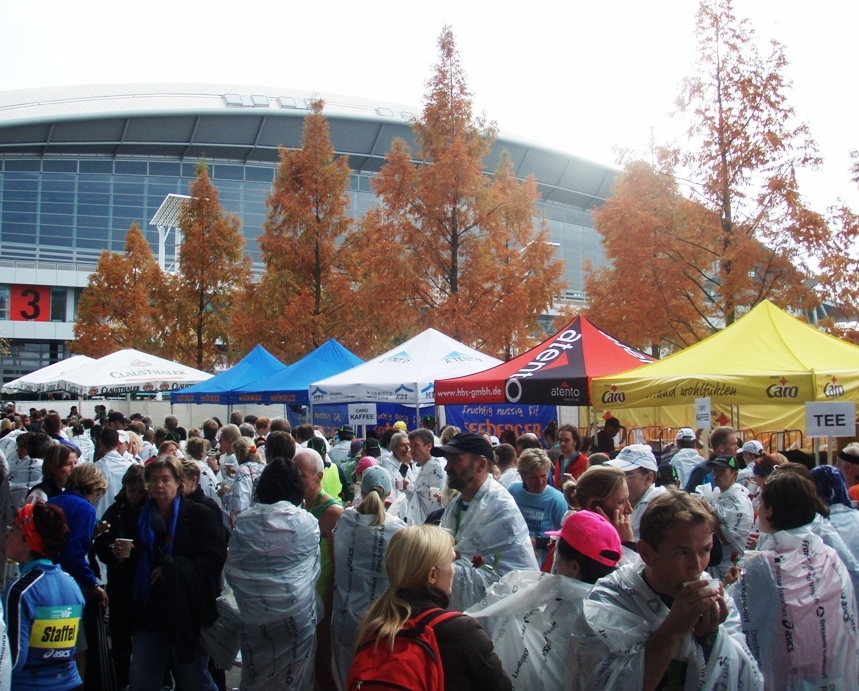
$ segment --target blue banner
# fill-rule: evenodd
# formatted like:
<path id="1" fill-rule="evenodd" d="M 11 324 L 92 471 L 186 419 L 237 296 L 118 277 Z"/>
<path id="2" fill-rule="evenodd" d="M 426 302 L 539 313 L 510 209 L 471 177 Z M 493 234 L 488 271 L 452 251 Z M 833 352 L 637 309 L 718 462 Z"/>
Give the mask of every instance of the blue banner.
<path id="1" fill-rule="evenodd" d="M 557 420 L 557 406 L 518 404 L 470 404 L 468 405 L 445 405 L 445 423 L 473 433 L 486 433 L 499 437 L 504 429 L 512 429 L 517 437 L 529 432 L 536 434 L 542 441 L 542 430 L 553 420 Z"/>

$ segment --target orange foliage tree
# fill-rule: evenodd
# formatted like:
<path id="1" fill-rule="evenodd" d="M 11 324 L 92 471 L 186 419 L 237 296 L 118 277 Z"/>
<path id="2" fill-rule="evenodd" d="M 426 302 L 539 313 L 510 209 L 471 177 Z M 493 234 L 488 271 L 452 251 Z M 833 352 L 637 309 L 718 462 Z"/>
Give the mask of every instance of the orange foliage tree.
<path id="1" fill-rule="evenodd" d="M 820 270 L 818 274 L 819 288 L 824 296 L 834 307 L 833 316 L 842 322 L 836 323 L 830 318 L 825 325 L 835 334 L 852 342 L 859 343 L 859 282 L 855 279 L 859 272 L 859 214 L 842 202 L 830 209 L 829 218 L 831 233 L 826 246 L 822 248 L 817 257 Z M 853 162 L 851 173 L 853 182 L 859 186 L 859 151 L 852 152 Z"/>
<path id="2" fill-rule="evenodd" d="M 131 348 L 154 354 L 161 354 L 160 339 L 156 338 L 158 331 L 153 308 L 154 291 L 163 281 L 163 275 L 142 232 L 137 224 L 132 224 L 126 235 L 123 254 L 103 251 L 95 270 L 88 278 L 88 282 L 81 294 L 74 326 L 75 340 L 68 345 L 74 352 L 98 358 L 122 349 Z"/>
<path id="3" fill-rule="evenodd" d="M 294 361 L 331 338 L 336 338 L 345 346 L 363 354 L 367 351 L 370 329 L 361 329 L 356 318 L 360 312 L 357 284 L 352 275 L 349 256 L 356 238 L 353 220 L 348 214 L 350 173 L 347 157 L 335 158 L 327 120 L 323 114 L 324 102 L 316 99 L 305 119 L 301 147 L 293 151 L 281 147 L 279 168 L 267 204 L 269 212 L 259 244 L 265 270 L 258 285 L 248 283 L 242 291 L 231 319 L 234 350 L 241 354 L 259 343 L 285 361 Z"/>
<path id="4" fill-rule="evenodd" d="M 586 273 L 587 314 L 592 321 L 622 340 L 657 356 L 691 345 L 719 329 L 724 323 L 724 307 L 719 298 L 720 279 L 719 270 L 723 247 L 721 227 L 718 214 L 700 202 L 691 200 L 680 192 L 674 170 L 672 151 L 656 150 L 656 162 L 629 160 L 616 178 L 612 196 L 593 214 L 595 230 L 602 236 L 605 255 L 613 265 Z M 749 302 L 754 304 L 765 297 L 789 304 L 796 287 L 804 294 L 803 276 L 791 264 L 784 253 L 777 252 L 753 238 L 744 238 L 742 252 L 738 253 L 734 270 L 744 272 L 759 296 Z"/>
<path id="5" fill-rule="evenodd" d="M 509 156 L 503 154 L 493 176 L 484 173 L 484 161 L 497 135 L 496 127 L 473 115 L 472 102 L 451 29 L 447 26 L 438 39 L 439 59 L 429 82 L 422 115 L 414 125 L 416 149 L 413 153 L 404 140 L 396 139 L 373 186 L 380 201 L 362 220 L 362 240 L 352 257 L 366 268 L 368 289 L 365 294 L 380 300 L 380 308 L 397 317 L 399 329 L 406 333 L 433 327 L 488 353 L 511 356 L 529 342 L 530 334 L 539 333 L 538 318 L 552 303 L 552 296 L 562 292 L 562 263 L 555 258 L 546 224 L 535 222 L 535 203 L 539 197 L 534 179 L 516 180 Z"/>
<path id="6" fill-rule="evenodd" d="M 827 242 L 828 230 L 825 218 L 806 207 L 795 175 L 798 169 L 818 166 L 819 158 L 807 125 L 798 121 L 787 97 L 790 85 L 784 74 L 786 63 L 783 46 L 771 40 L 766 56 L 760 53 L 756 35 L 748 20 L 735 17 L 731 0 L 701 0 L 696 22 L 698 56 L 692 76 L 686 79 L 677 107 L 689 120 L 688 134 L 692 149 L 682 158 L 698 199 L 718 215 L 719 225 L 716 246 L 718 259 L 711 277 L 714 298 L 722 324 L 730 324 L 747 309 L 767 298 L 783 306 L 812 309 L 818 299 L 801 281 L 812 272 L 807 260 Z M 794 266 L 798 271 L 782 273 L 785 266 Z"/>
<path id="7" fill-rule="evenodd" d="M 250 259 L 244 255 L 244 239 L 238 218 L 224 213 L 219 202 L 218 192 L 208 176 L 207 164 L 201 161 L 197 167 L 197 178 L 190 186 L 190 198 L 184 205 L 177 221 L 182 233 L 178 272 L 169 275 L 159 293 L 158 302 L 160 313 L 156 317 L 161 327 L 165 352 L 178 361 L 198 369 L 211 371 L 229 345 L 229 318 L 236 289 L 250 279 Z"/>
<path id="8" fill-rule="evenodd" d="M 642 349 L 650 349 L 654 355 L 696 342 L 708 334 L 707 326 L 712 315 L 709 277 L 714 261 L 716 217 L 698 204 L 681 195 L 669 163 L 651 164 L 638 159 L 627 163 L 615 180 L 612 196 L 593 213 L 594 227 L 601 236 L 605 255 L 613 264 L 593 271 L 587 265 L 585 288 L 588 299 L 587 315 L 589 319 L 621 340 Z"/>

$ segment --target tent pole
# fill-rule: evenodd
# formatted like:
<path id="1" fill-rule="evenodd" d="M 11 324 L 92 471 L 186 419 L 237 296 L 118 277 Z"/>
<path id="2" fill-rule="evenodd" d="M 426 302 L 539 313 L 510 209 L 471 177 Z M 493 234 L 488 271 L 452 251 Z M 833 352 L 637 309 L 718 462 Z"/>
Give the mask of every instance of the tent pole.
<path id="1" fill-rule="evenodd" d="M 812 441 L 812 450 L 814 458 L 814 465 L 817 465 L 817 460 L 819 456 L 820 446 L 820 438 L 814 437 Z"/>

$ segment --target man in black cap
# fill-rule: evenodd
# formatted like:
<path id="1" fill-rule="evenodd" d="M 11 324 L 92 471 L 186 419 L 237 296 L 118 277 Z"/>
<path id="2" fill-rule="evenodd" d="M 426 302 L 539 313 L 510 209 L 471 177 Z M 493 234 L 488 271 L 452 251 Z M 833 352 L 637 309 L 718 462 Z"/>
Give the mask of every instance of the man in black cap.
<path id="1" fill-rule="evenodd" d="M 435 431 L 437 424 L 437 420 L 435 416 L 431 415 L 424 415 L 421 419 L 421 428 L 425 429 L 429 431 L 433 434 L 434 440 L 434 445 L 438 446 L 442 443 L 439 438 L 435 433 Z"/>
<path id="2" fill-rule="evenodd" d="M 118 411 L 111 411 L 107 417 L 107 425 L 105 426 L 118 430 L 126 430 L 127 426 L 131 421 L 124 416 L 124 414 Z"/>
<path id="3" fill-rule="evenodd" d="M 353 428 L 348 425 L 342 425 L 337 431 L 335 436 L 337 441 L 331 447 L 328 453 L 330 460 L 340 468 L 350 457 L 351 447 L 351 443 L 355 435 Z"/>
<path id="4" fill-rule="evenodd" d="M 487 587 L 510 571 L 534 571 L 539 569 L 530 539 L 527 526 L 517 505 L 508 491 L 493 479 L 489 471 L 493 450 L 486 438 L 478 434 L 462 433 L 457 435 L 446 445 L 433 447 L 432 456 L 445 456 L 448 487 L 459 491 L 461 495 L 448 505 L 441 519 L 441 526 L 454 533 L 457 555 L 453 587 L 450 599 L 452 610 L 463 611 L 483 599 Z"/>

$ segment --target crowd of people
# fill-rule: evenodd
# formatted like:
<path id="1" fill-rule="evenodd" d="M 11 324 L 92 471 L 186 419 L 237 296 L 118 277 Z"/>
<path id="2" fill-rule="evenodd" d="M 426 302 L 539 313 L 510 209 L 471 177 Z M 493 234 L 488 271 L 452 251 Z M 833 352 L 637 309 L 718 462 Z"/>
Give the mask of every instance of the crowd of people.
<path id="1" fill-rule="evenodd" d="M 859 515 L 851 488 L 859 486 L 859 443 L 843 447 L 834 466 L 797 463 L 724 426 L 708 433 L 709 457 L 700 456 L 700 431 L 681 427 L 669 448 L 617 444 L 622 426 L 614 417 L 591 439 L 572 425 L 549 424 L 543 437 L 506 430 L 501 439 L 448 426 L 439 431 L 432 415 L 411 431 L 404 422 L 359 437 L 345 424 L 328 437 L 319 427 L 233 412 L 227 425 L 211 418 L 186 431 L 172 415 L 158 429 L 143 415 L 126 416 L 100 407 L 94 420 L 50 411 L 2 412 L 0 439 L 0 513 L 8 528 L 0 538 L 0 556 L 6 557 L 0 638 L 0 689 L 225 689 L 225 669 L 241 661 L 241 689 L 348 689 L 386 687 L 417 689 L 859 689 Z"/>

